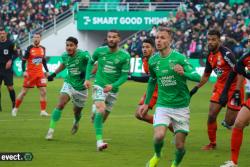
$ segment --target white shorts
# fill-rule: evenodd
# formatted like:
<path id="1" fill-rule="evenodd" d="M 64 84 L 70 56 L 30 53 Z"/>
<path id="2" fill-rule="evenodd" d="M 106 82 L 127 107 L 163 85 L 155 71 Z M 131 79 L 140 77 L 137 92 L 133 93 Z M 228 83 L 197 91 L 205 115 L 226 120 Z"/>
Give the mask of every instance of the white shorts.
<path id="1" fill-rule="evenodd" d="M 64 83 L 60 92 L 63 93 L 65 93 L 69 95 L 72 100 L 72 103 L 76 106 L 82 108 L 83 108 L 88 96 L 88 91 L 87 89 L 85 90 L 80 91 L 76 90 L 68 83 L 64 82 Z"/>
<path id="2" fill-rule="evenodd" d="M 245 87 L 245 91 L 246 93 L 250 93 L 250 80 L 247 79 L 247 81 Z"/>
<path id="3" fill-rule="evenodd" d="M 171 108 L 161 107 L 157 107 L 154 116 L 154 122 L 153 126 L 155 127 L 160 126 L 164 126 L 168 127 L 171 122 L 174 130 L 174 133 L 180 132 L 187 133 L 189 132 L 189 126 L 190 112 L 189 107 L 179 108 Z"/>
<path id="4" fill-rule="evenodd" d="M 110 112 L 112 109 L 114 104 L 117 99 L 117 93 L 113 93 L 111 92 L 105 93 L 103 92 L 103 88 L 97 85 L 94 85 L 93 88 L 93 92 L 92 97 L 94 101 L 104 101 L 106 105 L 106 110 Z"/>

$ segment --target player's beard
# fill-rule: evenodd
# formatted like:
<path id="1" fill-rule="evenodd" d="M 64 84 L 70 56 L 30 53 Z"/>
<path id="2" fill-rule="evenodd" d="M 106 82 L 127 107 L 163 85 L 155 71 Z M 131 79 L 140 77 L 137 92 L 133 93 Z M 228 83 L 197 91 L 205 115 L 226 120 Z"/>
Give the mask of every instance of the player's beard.
<path id="1" fill-rule="evenodd" d="M 40 43 L 39 41 L 34 41 L 34 43 L 37 47 Z"/>
<path id="2" fill-rule="evenodd" d="M 216 46 L 208 45 L 208 50 L 211 52 L 215 52 L 217 50 L 218 46 Z"/>
<path id="3" fill-rule="evenodd" d="M 108 43 L 108 47 L 113 49 L 117 47 L 117 43 Z"/>

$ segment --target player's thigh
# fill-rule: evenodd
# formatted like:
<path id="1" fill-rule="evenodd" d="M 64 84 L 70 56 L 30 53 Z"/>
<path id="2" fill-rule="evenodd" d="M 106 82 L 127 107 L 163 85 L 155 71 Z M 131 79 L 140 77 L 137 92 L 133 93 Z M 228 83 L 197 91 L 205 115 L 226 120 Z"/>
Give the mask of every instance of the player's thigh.
<path id="1" fill-rule="evenodd" d="M 171 122 L 171 119 L 168 112 L 169 108 L 163 107 L 156 107 L 155 114 L 154 112 L 154 117 L 153 121 L 154 119 L 153 125 L 155 128 L 159 126 L 163 126 L 168 127 Z"/>
<path id="2" fill-rule="evenodd" d="M 61 109 L 62 108 L 67 104 L 70 99 L 72 95 L 72 89 L 71 85 L 65 82 L 64 82 L 62 87 L 60 91 L 60 93 L 58 105 Z"/>
<path id="3" fill-rule="evenodd" d="M 87 89 L 85 90 L 80 90 L 82 91 L 74 90 L 74 92 L 72 94 L 72 101 L 75 107 L 76 106 L 80 108 L 83 108 L 84 107 L 87 100 L 88 95 L 88 91 Z"/>
<path id="4" fill-rule="evenodd" d="M 11 71 L 6 71 L 4 75 L 4 82 L 6 86 L 13 86 L 13 72 Z"/>
<path id="5" fill-rule="evenodd" d="M 111 112 L 114 105 L 117 99 L 117 95 L 118 97 L 117 93 L 108 93 L 106 96 L 105 102 L 106 108 L 107 111 L 110 112 Z"/>
<path id="6" fill-rule="evenodd" d="M 60 93 L 59 100 L 58 105 L 57 103 L 57 108 L 61 109 L 65 107 L 65 106 L 70 100 L 70 96 L 68 94 L 64 93 Z"/>
<path id="7" fill-rule="evenodd" d="M 248 126 L 248 124 L 250 120 L 250 109 L 248 107 L 244 106 L 243 106 L 239 112 L 235 121 L 235 127 L 240 128 L 244 128 L 247 124 Z"/>
<path id="8" fill-rule="evenodd" d="M 46 87 L 47 85 L 47 80 L 45 76 L 38 76 L 37 78 L 36 76 L 35 83 L 37 87 Z"/>
<path id="9" fill-rule="evenodd" d="M 79 113 L 77 114 L 81 113 L 82 109 L 83 109 L 83 107 L 79 107 L 74 104 L 73 111 L 74 109 L 74 113 Z"/>
<path id="10" fill-rule="evenodd" d="M 172 109 L 171 113 L 168 114 L 171 116 L 171 120 L 173 127 L 175 133 L 179 133 L 188 134 L 189 132 L 190 116 L 190 112 L 189 107 L 186 107 L 182 108 Z"/>
<path id="11" fill-rule="evenodd" d="M 213 88 L 212 95 L 210 98 L 210 102 L 217 103 L 219 103 L 219 101 L 221 94 L 223 90 L 223 85 L 216 83 Z"/>
<path id="12" fill-rule="evenodd" d="M 103 90 L 103 88 L 97 85 L 94 85 L 93 88 L 92 97 L 94 101 L 103 101 L 104 102 L 106 98 L 106 96 Z"/>
<path id="13" fill-rule="evenodd" d="M 24 79 L 23 83 L 23 87 L 29 88 L 33 88 L 36 84 L 36 78 L 33 76 L 25 76 Z"/>

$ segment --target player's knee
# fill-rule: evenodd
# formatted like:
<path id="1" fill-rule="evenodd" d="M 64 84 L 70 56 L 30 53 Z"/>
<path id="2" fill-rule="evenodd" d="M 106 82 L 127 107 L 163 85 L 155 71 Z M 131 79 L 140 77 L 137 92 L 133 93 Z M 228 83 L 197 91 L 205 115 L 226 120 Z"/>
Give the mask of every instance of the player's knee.
<path id="1" fill-rule="evenodd" d="M 155 141 L 159 141 L 158 142 L 165 140 L 164 139 L 165 134 L 161 132 L 157 132 L 159 133 L 155 133 L 154 137 Z"/>
<path id="2" fill-rule="evenodd" d="M 66 102 L 60 102 L 57 106 L 58 109 L 63 110 L 66 104 Z"/>
<path id="3" fill-rule="evenodd" d="M 97 113 L 98 112 L 103 113 L 104 115 L 105 111 L 105 105 L 96 104 Z"/>
<path id="4" fill-rule="evenodd" d="M 176 141 L 176 149 L 184 149 L 184 144 L 186 144 L 182 141 Z"/>
<path id="5" fill-rule="evenodd" d="M 44 97 L 46 96 L 46 90 L 41 90 L 40 93 L 41 96 Z"/>
<path id="6" fill-rule="evenodd" d="M 9 91 L 10 91 L 14 90 L 13 86 L 7 86 L 8 90 Z"/>
<path id="7" fill-rule="evenodd" d="M 236 121 L 234 125 L 234 127 L 239 129 L 243 129 L 246 125 L 244 122 L 240 121 Z"/>
<path id="8" fill-rule="evenodd" d="M 216 120 L 216 115 L 214 114 L 209 114 L 208 117 L 208 121 L 209 123 L 217 121 Z"/>
<path id="9" fill-rule="evenodd" d="M 27 91 L 22 91 L 21 94 L 22 98 L 23 97 L 27 95 Z"/>

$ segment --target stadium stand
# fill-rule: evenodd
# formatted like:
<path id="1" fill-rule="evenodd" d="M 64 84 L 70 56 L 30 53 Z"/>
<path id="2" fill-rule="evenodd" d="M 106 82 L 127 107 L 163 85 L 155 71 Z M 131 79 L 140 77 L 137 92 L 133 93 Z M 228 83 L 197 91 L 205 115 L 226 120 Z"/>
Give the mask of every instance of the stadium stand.
<path id="1" fill-rule="evenodd" d="M 209 2 L 204 0 L 187 0 L 184 4 L 180 6 L 176 14 L 172 13 L 170 14 L 168 24 L 176 29 L 176 35 L 174 39 L 173 46 L 179 51 L 192 58 L 203 58 L 206 54 L 206 34 L 209 28 L 216 28 L 220 29 L 223 35 L 221 40 L 225 41 L 225 45 L 232 49 L 237 56 L 240 56 L 243 52 L 247 34 L 250 34 L 250 5 L 248 1 L 240 0 L 241 1 L 230 0 L 216 1 L 210 0 Z M 109 0 L 109 5 L 105 5 L 106 0 L 26 0 L 22 1 L 16 0 L 0 0 L 0 26 L 4 26 L 10 34 L 10 38 L 18 43 L 22 43 L 21 39 L 34 30 L 40 29 L 44 32 L 45 23 L 57 16 L 72 8 L 76 8 L 75 3 L 78 2 L 85 3 L 84 10 L 114 10 L 118 11 L 135 10 L 162 10 L 169 10 L 158 5 L 157 7 L 157 2 L 164 2 L 164 0 L 157 0 L 153 1 L 145 0 Z M 154 38 L 155 34 L 156 26 L 153 26 L 151 30 L 140 31 L 129 38 L 123 43 L 123 47 L 129 51 L 132 57 L 141 57 L 141 46 L 142 40 L 148 37 Z M 128 2 L 134 5 L 128 5 Z"/>
<path id="2" fill-rule="evenodd" d="M 10 35 L 10 39 L 17 42 L 18 43 L 20 43 L 19 39 L 26 35 L 26 34 L 34 29 L 38 28 L 43 27 L 45 22 L 49 20 L 53 20 L 54 16 L 56 16 L 62 13 L 71 7 L 74 2 L 76 2 L 77 1 L 65 0 L 26 0 L 22 1 L 18 0 L 0 0 L 0 25 L 6 28 Z"/>
<path id="3" fill-rule="evenodd" d="M 175 16 L 172 14 L 168 23 L 162 23 L 163 25 L 167 24 L 175 29 L 176 33 L 174 39 L 173 46 L 179 51 L 192 58 L 205 58 L 207 50 L 206 43 L 206 34 L 209 28 L 217 28 L 221 30 L 222 34 L 222 39 L 225 45 L 231 49 L 236 55 L 238 57 L 242 55 L 246 41 L 247 35 L 250 34 L 250 6 L 249 2 L 240 2 L 242 3 L 224 2 L 220 1 L 220 3 L 204 1 L 197 2 L 195 5 L 192 1 L 188 1 L 179 8 Z M 154 25 L 151 30 L 147 31 L 142 31 L 136 34 L 126 41 L 123 47 L 130 52 L 133 57 L 141 57 L 141 44 L 146 35 L 148 37 L 154 38 L 156 30 L 157 25 Z"/>

